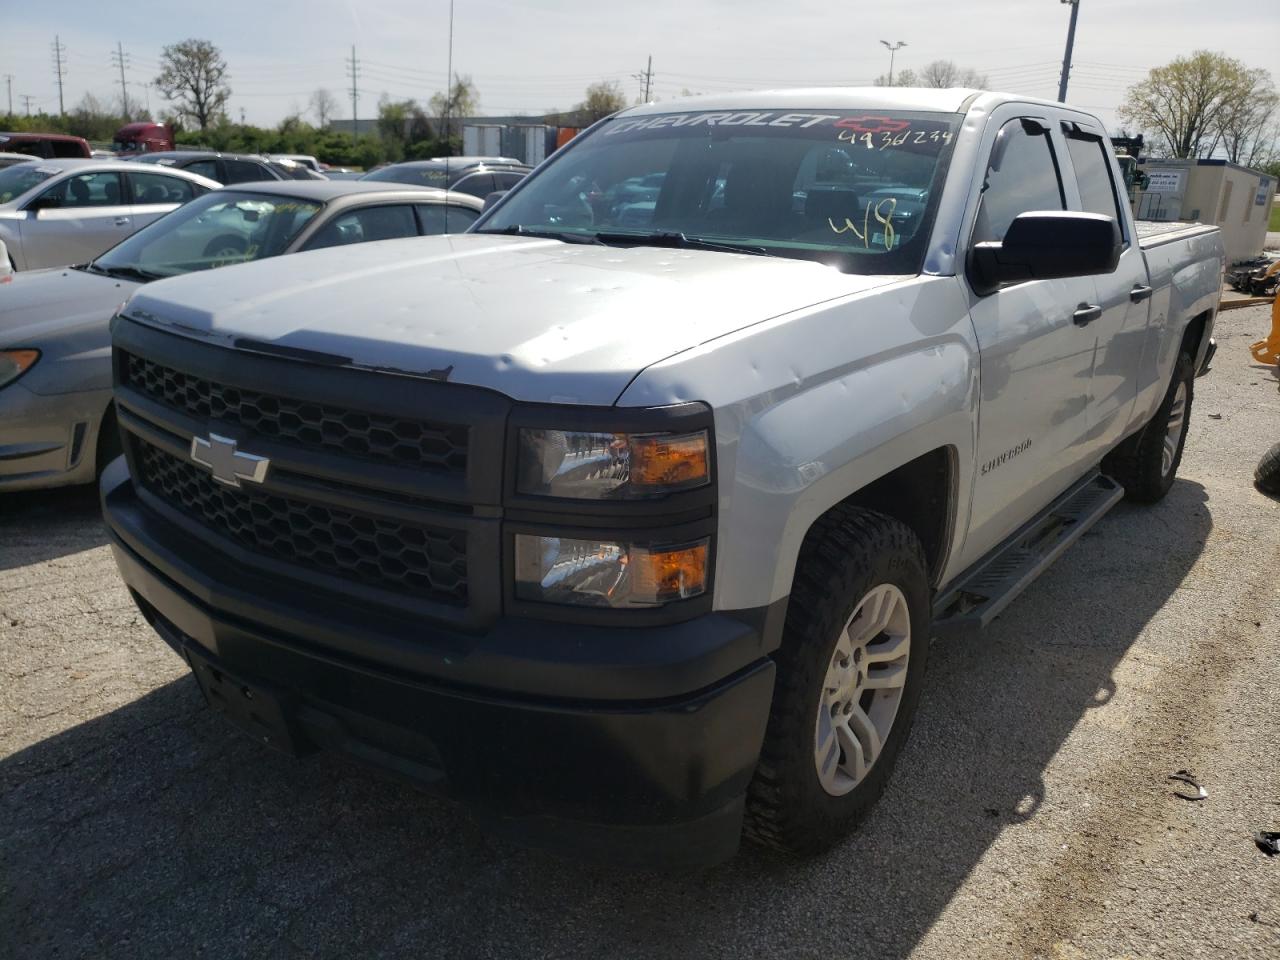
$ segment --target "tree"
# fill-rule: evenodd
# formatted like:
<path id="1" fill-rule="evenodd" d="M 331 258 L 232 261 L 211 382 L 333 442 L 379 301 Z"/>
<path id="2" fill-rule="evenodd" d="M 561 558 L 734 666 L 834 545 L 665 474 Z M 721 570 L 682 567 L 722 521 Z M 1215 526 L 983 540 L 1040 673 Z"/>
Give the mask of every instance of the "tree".
<path id="1" fill-rule="evenodd" d="M 439 129 L 444 137 L 450 135 L 457 119 L 464 117 L 474 116 L 479 110 L 479 94 L 470 76 L 461 76 L 455 73 L 450 91 L 446 94 L 437 92 L 430 98 L 429 105 L 431 115 L 439 119 L 440 123 Z"/>
<path id="2" fill-rule="evenodd" d="M 1237 74 L 1231 95 L 1226 100 L 1215 130 L 1215 147 L 1220 145 L 1229 161 L 1253 167 L 1265 162 L 1276 148 L 1278 130 L 1271 125 L 1280 100 L 1267 70 L 1246 68 Z"/>
<path id="3" fill-rule="evenodd" d="M 174 103 L 178 115 L 193 120 L 203 134 L 223 112 L 232 91 L 226 84 L 227 65 L 218 48 L 208 41 L 189 39 L 180 43 L 164 47 L 161 56 L 162 70 L 155 80 L 156 85 L 166 99 Z"/>
<path id="4" fill-rule="evenodd" d="M 1208 156 L 1229 138 L 1238 153 L 1258 138 L 1275 108 L 1274 98 L 1261 121 L 1250 119 L 1252 110 L 1263 100 L 1276 95 L 1267 71 L 1252 70 L 1239 61 L 1214 52 L 1201 50 L 1150 71 L 1147 78 L 1130 87 L 1118 112 L 1122 119 L 1152 133 L 1156 139 L 1155 150 L 1170 157 L 1185 158 Z"/>
<path id="5" fill-rule="evenodd" d="M 918 78 L 918 86 L 934 88 L 948 88 L 959 87 L 981 89 L 988 85 L 988 77 L 971 68 L 961 68 L 952 60 L 935 60 L 926 65 L 920 72 Z"/>
<path id="6" fill-rule="evenodd" d="M 592 123 L 625 108 L 628 103 L 618 80 L 596 82 L 587 87 L 584 100 L 575 108 L 586 115 Z"/>
<path id="7" fill-rule="evenodd" d="M 315 115 L 318 126 L 322 128 L 326 126 L 331 118 L 336 115 L 339 109 L 339 104 L 336 98 L 328 89 L 319 88 L 312 95 L 309 102 L 310 111 Z"/>
<path id="8" fill-rule="evenodd" d="M 890 84 L 887 74 L 883 74 L 877 77 L 874 82 L 875 86 L 884 86 L 907 87 L 920 85 L 917 77 L 914 71 L 908 68 L 898 71 L 894 74 L 892 84 Z"/>

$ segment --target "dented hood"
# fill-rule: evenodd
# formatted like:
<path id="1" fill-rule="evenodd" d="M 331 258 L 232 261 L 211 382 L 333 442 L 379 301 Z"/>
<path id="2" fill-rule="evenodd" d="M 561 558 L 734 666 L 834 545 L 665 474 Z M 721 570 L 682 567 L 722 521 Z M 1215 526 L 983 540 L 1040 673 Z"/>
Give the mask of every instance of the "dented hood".
<path id="1" fill-rule="evenodd" d="M 160 281 L 139 289 L 125 310 L 131 317 L 189 335 L 246 349 L 316 351 L 346 365 L 430 377 L 494 389 L 518 400 L 611 405 L 637 373 L 648 365 L 751 324 L 899 279 L 846 274 L 812 262 L 718 252 L 573 244 L 528 238 L 466 234 L 368 243 L 272 259 Z"/>

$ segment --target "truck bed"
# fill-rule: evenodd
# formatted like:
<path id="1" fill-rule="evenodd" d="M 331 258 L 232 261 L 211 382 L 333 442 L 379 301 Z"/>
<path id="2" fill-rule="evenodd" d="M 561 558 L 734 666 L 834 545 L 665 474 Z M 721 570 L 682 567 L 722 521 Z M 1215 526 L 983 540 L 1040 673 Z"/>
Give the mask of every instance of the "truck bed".
<path id="1" fill-rule="evenodd" d="M 1217 227 L 1196 222 L 1135 220 L 1135 228 L 1140 247 L 1147 249 L 1176 240 L 1190 237 L 1213 231 Z"/>

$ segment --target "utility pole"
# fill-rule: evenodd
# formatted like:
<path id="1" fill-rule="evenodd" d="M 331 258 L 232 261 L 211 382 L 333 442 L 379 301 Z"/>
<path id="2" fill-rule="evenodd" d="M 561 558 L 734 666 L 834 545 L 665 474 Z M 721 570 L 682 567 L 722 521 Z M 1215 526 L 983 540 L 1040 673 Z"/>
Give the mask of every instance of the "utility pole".
<path id="1" fill-rule="evenodd" d="M 127 58 L 122 49 L 122 45 L 118 40 L 117 47 L 117 51 L 112 54 L 113 65 L 118 66 L 120 73 L 120 79 L 122 95 L 122 112 L 125 120 L 129 120 L 130 116 L 125 75 L 125 69 Z"/>
<path id="2" fill-rule="evenodd" d="M 907 45 L 906 41 L 898 41 L 893 44 L 881 39 L 880 43 L 888 49 L 891 57 L 888 78 L 888 86 L 893 86 L 893 81 L 894 59 L 897 50 Z"/>
<path id="3" fill-rule="evenodd" d="M 27 118 L 31 116 L 31 104 L 35 98 L 32 95 L 22 94 L 21 98 L 24 102 L 25 109 Z"/>
<path id="4" fill-rule="evenodd" d="M 352 44 L 350 61 L 347 65 L 347 73 L 351 80 L 351 95 L 353 127 L 352 131 L 353 137 L 358 135 L 357 107 L 358 95 L 358 71 L 359 67 L 356 55 L 356 48 Z"/>
<path id="5" fill-rule="evenodd" d="M 56 81 L 58 87 L 60 115 L 65 115 L 65 110 L 63 96 L 63 80 L 65 73 L 64 59 L 65 53 L 65 46 L 61 44 L 59 36 L 55 35 L 55 41 L 52 47 L 54 58 Z"/>
<path id="6" fill-rule="evenodd" d="M 7 84 L 8 102 L 8 114 L 13 116 L 13 105 L 12 82 L 15 76 L 11 74 L 5 74 L 4 76 Z"/>
<path id="7" fill-rule="evenodd" d="M 653 73 L 652 68 L 652 55 L 649 55 L 646 70 L 632 75 L 633 79 L 642 82 L 643 86 L 643 98 L 642 102 L 646 103 L 650 102 L 651 96 L 651 85 Z"/>
<path id="8" fill-rule="evenodd" d="M 447 66 L 445 101 L 445 122 L 444 127 L 446 158 L 446 183 L 448 174 L 448 159 L 452 154 L 451 131 L 452 109 L 455 91 L 452 68 L 453 47 L 454 39 L 454 0 L 450 0 L 449 11 Z"/>
<path id="9" fill-rule="evenodd" d="M 240 107 L 240 120 L 241 126 L 246 125 L 246 112 L 244 107 Z"/>
<path id="10" fill-rule="evenodd" d="M 1058 100 L 1065 103 L 1072 58 L 1079 5 L 1079 0 L 1060 0 L 1060 2 L 1071 6 L 1071 13 L 1068 33 L 1058 94 Z"/>

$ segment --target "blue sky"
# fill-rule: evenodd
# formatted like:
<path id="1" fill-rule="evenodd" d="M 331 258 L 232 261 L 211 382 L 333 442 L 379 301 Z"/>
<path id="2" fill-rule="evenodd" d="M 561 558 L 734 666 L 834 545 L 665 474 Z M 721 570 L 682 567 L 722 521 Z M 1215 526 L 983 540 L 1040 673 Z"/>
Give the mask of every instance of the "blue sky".
<path id="1" fill-rule="evenodd" d="M 933 0 L 831 3 L 812 0 L 651 0 L 609 4 L 579 0 L 518 3 L 501 0 L 455 0 L 454 69 L 472 76 L 480 91 L 482 113 L 498 114 L 570 107 L 594 79 L 619 79 L 630 97 L 640 92 L 636 75 L 652 53 L 656 96 L 666 100 L 686 89 L 707 93 L 756 87 L 866 83 L 888 68 L 888 54 L 878 40 L 906 41 L 895 62 L 900 70 L 943 57 L 988 73 L 991 88 L 1053 98 L 1056 90 L 1070 7 L 1055 0 Z M 370 117 L 381 94 L 425 99 L 445 85 L 449 0 L 310 0 L 304 3 L 254 3 L 238 0 L 193 4 L 177 0 L 62 0 L 48 4 L 0 0 L 0 99 L 7 94 L 2 75 L 13 74 L 14 109 L 22 110 L 21 94 L 31 94 L 38 108 L 57 110 L 51 44 L 57 34 L 66 48 L 65 101 L 69 110 L 88 90 L 99 96 L 119 95 L 119 75 L 109 59 L 118 40 L 125 46 L 130 98 L 147 99 L 144 83 L 154 78 L 163 46 L 192 36 L 219 45 L 229 64 L 232 116 L 244 111 L 248 121 L 272 125 L 292 109 L 304 109 L 313 90 L 325 86 L 343 103 L 339 116 L 351 116 L 345 61 L 354 42 L 361 65 L 359 114 Z M 1126 87 L 1152 67 L 1199 47 L 1219 50 L 1280 77 L 1280 4 L 1273 0 L 1082 0 L 1069 101 L 1095 110 L 1111 125 Z M 157 91 L 150 90 L 152 110 L 163 106 Z"/>

